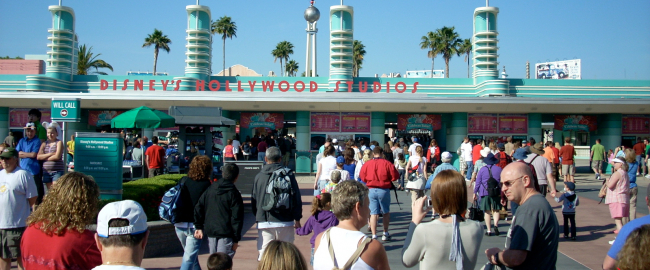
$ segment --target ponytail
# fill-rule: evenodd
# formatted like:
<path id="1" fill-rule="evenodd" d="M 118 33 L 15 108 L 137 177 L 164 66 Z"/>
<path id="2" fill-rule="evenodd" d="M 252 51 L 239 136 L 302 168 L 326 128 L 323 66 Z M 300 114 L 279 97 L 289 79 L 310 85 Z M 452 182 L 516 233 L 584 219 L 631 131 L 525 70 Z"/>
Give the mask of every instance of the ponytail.
<path id="1" fill-rule="evenodd" d="M 322 194 L 314 196 L 312 203 L 312 207 L 311 214 L 314 215 L 323 210 L 324 207 L 329 203 L 331 203 L 331 194 L 327 193 L 322 193 Z"/>

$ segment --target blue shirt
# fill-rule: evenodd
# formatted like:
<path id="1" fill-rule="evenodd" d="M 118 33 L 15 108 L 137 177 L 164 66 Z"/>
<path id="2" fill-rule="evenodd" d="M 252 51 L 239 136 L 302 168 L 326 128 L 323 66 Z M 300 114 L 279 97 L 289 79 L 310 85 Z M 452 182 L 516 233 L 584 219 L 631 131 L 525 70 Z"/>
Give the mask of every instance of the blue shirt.
<path id="1" fill-rule="evenodd" d="M 631 163 L 627 163 L 629 166 L 628 172 L 628 176 L 630 184 L 630 188 L 634 188 L 637 187 L 636 180 L 637 176 L 636 174 L 638 167 L 639 164 L 635 161 Z"/>
<path id="2" fill-rule="evenodd" d="M 41 145 L 40 139 L 36 136 L 30 140 L 26 137 L 22 138 L 17 145 L 16 149 L 19 153 L 20 151 L 28 153 L 38 153 Z M 20 158 L 20 167 L 31 173 L 33 175 L 37 175 L 41 172 L 41 168 L 39 163 L 36 157 L 34 158 Z"/>
<path id="3" fill-rule="evenodd" d="M 636 229 L 642 226 L 650 223 L 650 215 L 646 215 L 646 216 L 632 220 L 622 227 L 615 241 L 610 249 L 607 254 L 610 257 L 617 260 L 617 256 L 620 251 L 624 245 L 630 233 Z"/>
<path id="4" fill-rule="evenodd" d="M 434 172 L 429 178 L 427 181 L 425 188 L 426 189 L 431 189 L 431 185 L 433 181 L 439 172 L 446 170 L 451 170 L 458 171 L 458 169 L 449 163 L 442 163 L 441 165 L 437 166 Z"/>

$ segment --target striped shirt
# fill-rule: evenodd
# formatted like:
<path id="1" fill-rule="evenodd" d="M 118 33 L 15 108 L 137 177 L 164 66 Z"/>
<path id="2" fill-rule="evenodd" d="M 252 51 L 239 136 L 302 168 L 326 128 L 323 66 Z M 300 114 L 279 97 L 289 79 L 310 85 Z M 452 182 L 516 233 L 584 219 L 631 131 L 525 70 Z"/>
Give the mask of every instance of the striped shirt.
<path id="1" fill-rule="evenodd" d="M 629 185 L 630 185 L 628 176 L 626 171 L 620 169 L 615 173 L 619 173 L 619 179 L 614 190 L 607 188 L 606 199 L 606 204 L 615 203 L 621 203 L 628 204 L 630 203 L 629 192 Z"/>
<path id="2" fill-rule="evenodd" d="M 57 172 L 61 171 L 61 172 L 65 170 L 65 167 L 63 159 L 63 155 L 65 151 L 64 152 L 62 148 L 61 155 L 61 159 L 57 161 L 45 161 L 43 164 L 43 170 L 49 173 L 52 172 Z M 56 153 L 57 149 L 57 144 L 60 140 L 56 140 L 52 144 L 51 141 L 47 141 L 43 151 L 47 154 L 52 153 Z"/>

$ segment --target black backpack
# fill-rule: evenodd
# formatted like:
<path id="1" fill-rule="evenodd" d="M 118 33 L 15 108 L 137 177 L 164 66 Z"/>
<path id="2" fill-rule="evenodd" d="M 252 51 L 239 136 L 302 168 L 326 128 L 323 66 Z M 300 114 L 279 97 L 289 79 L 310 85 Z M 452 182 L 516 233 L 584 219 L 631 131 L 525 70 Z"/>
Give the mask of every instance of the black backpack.
<path id="1" fill-rule="evenodd" d="M 499 183 L 492 175 L 491 171 L 491 167 L 486 166 L 488 169 L 489 173 L 489 177 L 487 181 L 487 188 L 488 196 L 493 197 L 499 197 L 501 194 L 501 189 Z"/>

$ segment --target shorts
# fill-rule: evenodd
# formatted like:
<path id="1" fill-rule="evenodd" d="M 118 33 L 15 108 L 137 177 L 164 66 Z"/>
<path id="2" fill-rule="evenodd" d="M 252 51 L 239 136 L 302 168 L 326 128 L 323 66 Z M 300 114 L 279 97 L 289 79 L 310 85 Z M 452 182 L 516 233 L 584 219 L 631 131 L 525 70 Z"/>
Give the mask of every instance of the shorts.
<path id="1" fill-rule="evenodd" d="M 629 204 L 621 203 L 611 203 L 610 202 L 609 207 L 611 218 L 615 219 L 618 218 L 629 217 L 629 209 L 630 205 Z"/>
<path id="2" fill-rule="evenodd" d="M 391 201 L 390 194 L 390 189 L 370 188 L 369 191 L 369 199 L 370 203 L 369 208 L 370 206 L 371 215 L 377 215 L 381 213 L 386 214 L 390 213 L 390 205 Z"/>
<path id="3" fill-rule="evenodd" d="M 20 247 L 21 239 L 26 227 L 21 228 L 1 229 L 0 230 L 1 259 L 9 259 L 18 258 L 20 255 Z"/>
<path id="4" fill-rule="evenodd" d="M 290 155 L 289 153 L 285 153 L 283 156 L 283 161 L 284 163 L 288 163 L 290 159 Z"/>
<path id="5" fill-rule="evenodd" d="M 601 160 L 592 160 L 592 168 L 597 171 L 600 171 L 602 167 L 603 161 Z"/>
<path id="6" fill-rule="evenodd" d="M 62 171 L 52 172 L 45 172 L 44 170 L 42 180 L 43 183 L 51 183 L 57 181 L 63 174 L 63 172 Z"/>
<path id="7" fill-rule="evenodd" d="M 573 176 L 575 173 L 575 168 L 574 164 L 566 165 L 567 164 L 562 164 L 562 175 L 569 175 Z"/>

